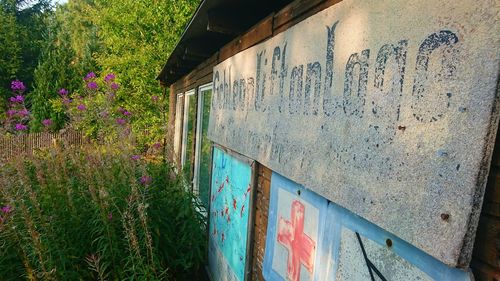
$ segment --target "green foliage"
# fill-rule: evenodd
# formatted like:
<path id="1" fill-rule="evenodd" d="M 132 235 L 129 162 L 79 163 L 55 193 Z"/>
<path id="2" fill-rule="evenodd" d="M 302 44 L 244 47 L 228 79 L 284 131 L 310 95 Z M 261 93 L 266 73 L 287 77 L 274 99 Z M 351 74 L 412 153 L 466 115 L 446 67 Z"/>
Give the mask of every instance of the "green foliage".
<path id="1" fill-rule="evenodd" d="M 103 42 L 104 50 L 97 55 L 97 60 L 102 70 L 119 74 L 120 82 L 124 89 L 118 97 L 126 107 L 132 111 L 140 113 L 141 117 L 132 123 L 132 128 L 140 137 L 147 133 L 143 139 L 138 140 L 142 143 L 150 143 L 163 136 L 165 132 L 162 128 L 167 125 L 161 112 L 165 110 L 154 105 L 151 96 L 162 96 L 162 92 L 156 77 L 160 71 L 166 59 L 175 46 L 186 24 L 199 1 L 195 0 L 161 1 L 144 1 L 130 0 L 116 1 L 96 0 L 92 12 L 92 18 L 99 31 L 99 38 Z"/>
<path id="2" fill-rule="evenodd" d="M 17 32 L 17 27 L 15 13 L 8 10 L 4 5 L 0 5 L 0 83 L 0 100 L 5 101 L 10 94 L 9 88 L 10 86 L 10 81 L 14 79 L 21 65 L 21 54 L 20 39 Z M 0 103 L 1 108 L 3 108 L 4 104 Z"/>
<path id="3" fill-rule="evenodd" d="M 141 1 L 131 0 L 117 1 L 95 0 L 73 0 L 64 5 L 57 7 L 56 16 L 50 18 L 49 30 L 41 61 L 35 73 L 35 90 L 32 94 L 35 129 L 40 129 L 40 120 L 51 117 L 59 129 L 65 119 L 57 109 L 58 104 L 52 99 L 56 96 L 57 88 L 66 88 L 71 92 L 79 90 L 76 81 L 92 70 L 97 73 L 116 73 L 119 77 L 123 89 L 116 94 L 117 101 L 140 118 L 132 118 L 131 129 L 137 137 L 137 141 L 142 145 L 150 145 L 165 137 L 167 100 L 154 98 L 163 96 L 162 90 L 156 78 L 166 59 L 173 49 L 199 0 L 156 1 Z M 89 127 L 82 128 L 88 132 L 95 131 L 95 126 L 89 123 Z"/>
<path id="4" fill-rule="evenodd" d="M 57 12 L 61 14 L 60 21 L 64 31 L 69 34 L 70 38 L 69 42 L 75 54 L 74 62 L 79 71 L 77 76 L 82 77 L 87 73 L 93 71 L 98 73 L 99 67 L 95 57 L 101 52 L 103 47 L 98 35 L 98 28 L 95 24 L 92 16 L 92 12 L 94 8 L 94 0 L 73 0 L 65 4 L 57 7 Z"/>
<path id="5" fill-rule="evenodd" d="M 25 0 L 16 0 L 16 4 L 17 12 L 16 12 L 18 27 L 17 32 L 20 37 L 20 43 L 22 64 L 16 76 L 17 79 L 24 81 L 30 91 L 33 86 L 33 74 L 36 67 L 37 67 L 42 48 L 45 40 L 43 35 L 46 33 L 47 28 L 46 19 L 53 13 L 50 9 L 50 0 L 39 0 L 35 1 Z"/>
<path id="6" fill-rule="evenodd" d="M 53 108 L 52 105 L 59 97 L 58 92 L 61 88 L 65 88 L 71 92 L 79 88 L 81 84 L 80 66 L 76 63 L 75 54 L 71 46 L 71 38 L 68 30 L 64 28 L 63 21 L 67 13 L 66 9 L 61 9 L 48 20 L 49 24 L 45 45 L 42 51 L 41 60 L 34 73 L 35 87 L 31 95 L 31 109 L 34 119 L 31 127 L 32 131 L 40 131 L 43 127 L 41 122 L 45 119 L 51 119 L 54 123 L 52 128 L 56 130 L 61 129 L 65 125 L 67 118 L 63 111 Z"/>
<path id="7" fill-rule="evenodd" d="M 167 177 L 172 168 L 166 163 L 130 159 L 134 151 L 128 146 L 90 146 L 80 149 L 62 148 L 39 152 L 33 159 L 18 159 L 0 167 L 0 207 L 5 207 L 0 213 L 0 274 L 4 280 L 198 280 L 196 274 L 203 264 L 206 247 L 206 227 L 203 215 L 197 211 L 201 206 L 193 205 L 194 195 L 187 192 L 181 180 Z"/>
<path id="8" fill-rule="evenodd" d="M 44 41 L 43 35 L 46 29 L 45 18 L 51 14 L 49 0 L 30 1 L 22 0 L 0 0 L 0 40 L 0 99 L 5 100 L 8 96 L 8 92 L 10 81 L 16 78 L 24 81 L 28 88 L 32 88 L 33 76 L 33 72 L 38 63 L 41 48 Z"/>

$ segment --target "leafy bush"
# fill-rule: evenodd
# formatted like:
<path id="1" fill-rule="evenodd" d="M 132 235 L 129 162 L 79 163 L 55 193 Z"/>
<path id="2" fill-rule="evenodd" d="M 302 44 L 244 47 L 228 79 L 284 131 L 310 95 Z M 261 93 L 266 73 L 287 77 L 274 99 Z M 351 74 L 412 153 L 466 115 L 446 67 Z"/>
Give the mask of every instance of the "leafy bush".
<path id="1" fill-rule="evenodd" d="M 134 153 L 133 149 L 128 146 L 105 146 L 91 145 L 79 149 L 59 146 L 58 148 L 37 152 L 32 158 L 20 158 L 0 166 L 0 280 L 19 280 L 23 278 L 30 280 L 199 280 L 196 276 L 204 262 L 206 247 L 206 229 L 205 220 L 192 194 L 186 191 L 181 179 L 166 176 L 172 174 L 170 165 L 162 161 L 147 161 Z"/>

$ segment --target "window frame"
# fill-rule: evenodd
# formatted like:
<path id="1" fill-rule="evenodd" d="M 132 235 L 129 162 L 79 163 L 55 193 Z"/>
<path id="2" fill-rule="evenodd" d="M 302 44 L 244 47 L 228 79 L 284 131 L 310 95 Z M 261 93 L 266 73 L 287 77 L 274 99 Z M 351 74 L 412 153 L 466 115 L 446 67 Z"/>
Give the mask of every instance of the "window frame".
<path id="1" fill-rule="evenodd" d="M 195 95 L 196 95 L 196 89 L 194 88 L 184 93 L 184 107 L 182 123 L 182 135 L 181 156 L 181 169 L 184 169 L 184 166 L 186 162 L 187 142 L 188 132 L 187 132 L 189 125 L 189 97 Z"/>
<path id="2" fill-rule="evenodd" d="M 182 147 L 182 142 L 183 126 L 182 121 L 183 123 L 183 103 L 184 93 L 181 92 L 176 95 L 176 111 L 174 127 L 175 131 L 174 132 L 174 154 L 176 159 L 179 159 L 175 162 L 179 161 L 180 157 L 180 150 Z"/>
<path id="3" fill-rule="evenodd" d="M 195 195 L 199 197 L 199 183 L 200 185 L 199 178 L 200 168 L 201 154 L 202 136 L 202 132 L 204 100 L 204 91 L 212 90 L 213 94 L 213 84 L 214 83 L 211 82 L 198 86 L 198 93 L 197 100 L 198 98 L 197 107 L 197 119 L 196 123 L 195 144 L 195 157 L 194 162 L 193 181 L 192 179 L 193 185 L 193 190 Z"/>

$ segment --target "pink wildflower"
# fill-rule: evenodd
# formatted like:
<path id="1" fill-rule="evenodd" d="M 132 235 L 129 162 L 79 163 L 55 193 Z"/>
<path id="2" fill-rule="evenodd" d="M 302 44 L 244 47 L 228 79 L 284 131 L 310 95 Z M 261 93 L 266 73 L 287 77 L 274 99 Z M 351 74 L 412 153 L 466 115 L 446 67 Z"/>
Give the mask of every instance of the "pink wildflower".
<path id="1" fill-rule="evenodd" d="M 148 185 L 152 182 L 152 178 L 150 176 L 144 175 L 140 178 L 140 183 L 143 185 Z"/>
<path id="2" fill-rule="evenodd" d="M 15 125 L 15 130 L 20 131 L 28 130 L 26 129 L 29 128 L 25 125 L 19 123 Z"/>
<path id="3" fill-rule="evenodd" d="M 12 207 L 8 205 L 4 206 L 0 209 L 4 214 L 8 214 L 12 211 Z"/>
<path id="4" fill-rule="evenodd" d="M 11 89 L 12 91 L 16 91 L 23 92 L 26 88 L 23 82 L 22 82 L 18 80 L 13 80 L 15 81 L 12 81 L 11 85 Z"/>
<path id="5" fill-rule="evenodd" d="M 10 100 L 11 102 L 16 103 L 23 103 L 24 101 L 24 96 L 20 95 L 16 95 L 15 97 L 11 97 Z"/>
<path id="6" fill-rule="evenodd" d="M 12 109 L 11 110 L 7 110 L 7 111 L 6 113 L 9 118 L 15 116 L 13 115 L 17 114 L 17 111 Z"/>
<path id="7" fill-rule="evenodd" d="M 87 87 L 92 90 L 96 90 L 98 87 L 97 83 L 95 82 L 89 82 L 88 84 L 87 82 Z"/>
<path id="8" fill-rule="evenodd" d="M 84 79 L 86 81 L 90 80 L 94 78 L 96 78 L 96 76 L 94 72 L 89 72 Z"/>
<path id="9" fill-rule="evenodd" d="M 111 73 L 110 73 L 106 75 L 104 79 L 106 82 L 113 81 L 115 78 L 115 74 Z"/>
<path id="10" fill-rule="evenodd" d="M 42 124 L 46 127 L 48 127 L 52 125 L 53 123 L 54 122 L 50 119 L 44 119 L 42 122 Z"/>
<path id="11" fill-rule="evenodd" d="M 21 110 L 19 112 L 18 110 L 18 114 L 20 117 L 24 117 L 29 115 L 31 113 L 26 109 L 25 108 Z"/>
<path id="12" fill-rule="evenodd" d="M 63 104 L 68 105 L 72 102 L 72 99 L 66 98 L 67 97 L 63 98 Z"/>
<path id="13" fill-rule="evenodd" d="M 64 96 L 68 95 L 68 90 L 67 90 L 63 88 L 62 88 L 58 91 L 59 95 Z"/>

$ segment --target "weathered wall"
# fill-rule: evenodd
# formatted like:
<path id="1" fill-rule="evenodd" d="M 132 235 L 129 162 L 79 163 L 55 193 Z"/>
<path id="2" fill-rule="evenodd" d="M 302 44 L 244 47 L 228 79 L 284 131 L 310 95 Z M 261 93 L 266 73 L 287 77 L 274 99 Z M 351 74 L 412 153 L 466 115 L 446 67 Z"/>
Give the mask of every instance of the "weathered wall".
<path id="1" fill-rule="evenodd" d="M 467 266 L 480 207 L 492 144 L 498 121 L 496 86 L 498 71 L 498 17 L 494 1 L 478 1 L 472 5 L 467 1 L 420 1 L 416 2 L 346 0 L 307 19 L 263 43 L 235 55 L 214 68 L 214 94 L 209 134 L 214 141 L 241 153 L 298 182 L 400 237 L 449 265 Z"/>

